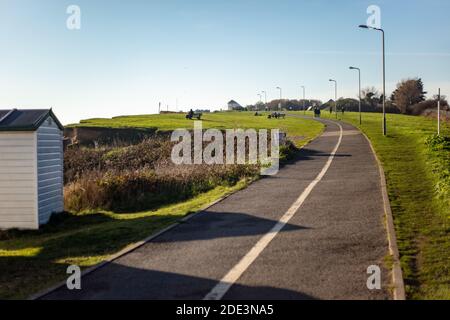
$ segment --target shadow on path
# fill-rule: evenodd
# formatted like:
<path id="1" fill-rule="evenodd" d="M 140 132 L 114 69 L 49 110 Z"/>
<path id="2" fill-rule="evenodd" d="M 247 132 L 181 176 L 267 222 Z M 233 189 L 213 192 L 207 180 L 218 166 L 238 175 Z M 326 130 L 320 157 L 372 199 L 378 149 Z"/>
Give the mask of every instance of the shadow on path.
<path id="1" fill-rule="evenodd" d="M 137 300 L 181 300 L 179 299 L 196 300 L 203 299 L 206 294 L 217 284 L 217 280 L 209 279 L 193 276 L 160 271 L 133 268 L 115 263 L 112 263 L 107 266 L 109 272 L 96 272 L 87 276 L 82 279 L 82 289 L 70 291 L 65 288 L 60 289 L 42 298 L 44 300 Z M 239 293 L 239 299 L 302 300 L 310 300 L 315 298 L 306 294 L 289 290 L 270 287 L 258 286 L 252 287 L 237 284 L 233 286 Z M 234 300 L 233 296 L 228 296 L 226 300 Z"/>
<path id="2" fill-rule="evenodd" d="M 151 241 L 157 243 L 203 240 L 207 240 L 221 238 L 231 238 L 247 236 L 264 235 L 273 228 L 278 221 L 273 220 L 242 213 L 205 211 L 199 215 L 181 224 L 172 233 L 163 234 Z M 309 228 L 291 224 L 287 224 L 281 231 L 285 232 L 308 229 Z"/>

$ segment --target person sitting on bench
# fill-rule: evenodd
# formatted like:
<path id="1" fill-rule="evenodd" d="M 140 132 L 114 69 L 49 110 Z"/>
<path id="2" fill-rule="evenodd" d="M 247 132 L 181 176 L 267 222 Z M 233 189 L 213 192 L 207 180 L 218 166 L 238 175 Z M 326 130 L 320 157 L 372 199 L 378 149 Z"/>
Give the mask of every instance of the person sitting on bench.
<path id="1" fill-rule="evenodd" d="M 193 120 L 191 119 L 196 118 L 197 120 L 201 120 L 202 113 L 193 113 L 195 112 L 191 109 L 186 116 L 186 119 Z"/>
<path id="2" fill-rule="evenodd" d="M 194 115 L 194 113 L 192 109 L 190 109 L 190 110 L 186 116 L 187 119 L 192 119 Z"/>

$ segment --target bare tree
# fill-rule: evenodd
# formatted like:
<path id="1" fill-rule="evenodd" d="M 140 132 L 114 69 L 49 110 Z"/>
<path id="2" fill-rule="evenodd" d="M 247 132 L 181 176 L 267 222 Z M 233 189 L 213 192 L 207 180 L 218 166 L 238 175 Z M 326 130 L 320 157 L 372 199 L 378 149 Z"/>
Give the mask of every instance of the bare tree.
<path id="1" fill-rule="evenodd" d="M 376 108 L 377 105 L 380 101 L 381 96 L 379 92 L 376 88 L 372 86 L 373 87 L 367 87 L 362 89 L 361 93 L 361 97 L 363 101 L 373 109 Z"/>
<path id="2" fill-rule="evenodd" d="M 418 78 L 404 80 L 397 84 L 397 89 L 393 93 L 391 99 L 396 107 L 403 113 L 407 114 L 411 112 L 410 108 L 414 105 L 419 103 L 425 100 L 425 94 L 428 92 L 425 92 L 422 80 Z"/>

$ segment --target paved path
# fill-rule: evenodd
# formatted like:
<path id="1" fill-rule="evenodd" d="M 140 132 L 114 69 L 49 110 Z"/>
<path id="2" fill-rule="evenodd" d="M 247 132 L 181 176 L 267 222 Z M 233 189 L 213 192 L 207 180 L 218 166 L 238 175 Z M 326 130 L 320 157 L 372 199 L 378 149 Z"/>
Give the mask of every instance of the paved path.
<path id="1" fill-rule="evenodd" d="M 302 150 L 297 160 L 281 169 L 278 175 L 262 179 L 159 237 L 108 265 L 83 277 L 81 291 L 69 291 L 63 288 L 48 295 L 44 299 L 201 299 L 208 298 L 239 299 L 390 299 L 388 271 L 383 268 L 383 260 L 388 252 L 387 236 L 383 224 L 384 214 L 378 167 L 367 140 L 350 125 L 323 120 L 327 125 L 325 133 Z M 382 269 L 382 290 L 371 291 L 366 288 L 367 268 L 371 265 L 379 265 Z M 274 233 L 273 226 L 280 226 L 279 220 L 290 212 L 295 213 L 278 233 Z M 337 147 L 340 137 L 341 142 L 334 158 L 329 155 Z M 321 171 L 324 175 L 320 181 L 315 180 Z M 297 202 L 301 207 L 291 207 Z M 298 202 L 302 193 L 304 200 Z"/>

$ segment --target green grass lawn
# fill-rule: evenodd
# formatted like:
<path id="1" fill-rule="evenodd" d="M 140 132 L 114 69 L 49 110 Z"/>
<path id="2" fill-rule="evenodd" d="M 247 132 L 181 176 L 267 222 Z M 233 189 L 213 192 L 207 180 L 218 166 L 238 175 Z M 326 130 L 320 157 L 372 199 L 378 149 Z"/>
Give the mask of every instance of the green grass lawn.
<path id="1" fill-rule="evenodd" d="M 234 186 L 220 186 L 185 202 L 167 206 L 157 210 L 138 213 L 119 213 L 105 212 L 101 213 L 65 214 L 56 217 L 39 231 L 16 231 L 0 232 L 0 299 L 24 298 L 67 278 L 66 270 L 68 265 L 75 264 L 85 268 L 95 265 L 127 246 L 143 239 L 177 221 L 183 217 L 228 194 L 246 187 L 249 181 L 242 181 Z M 288 133 L 291 139 L 299 146 L 304 145 L 323 131 L 324 126 L 314 121 L 291 118 L 276 120 L 269 120 L 264 116 L 256 117 L 251 113 L 221 113 L 205 115 L 204 128 L 248 128 L 263 129 L 280 128 Z M 171 130 L 177 128 L 192 127 L 193 121 L 184 119 L 184 115 L 120 117 L 109 120 L 90 120 L 89 125 L 112 127 L 157 127 L 161 130 Z"/>
<path id="2" fill-rule="evenodd" d="M 317 122 L 309 120 L 291 118 L 281 119 L 267 119 L 267 112 L 260 116 L 254 116 L 254 112 L 218 112 L 214 113 L 205 113 L 202 118 L 202 124 L 204 129 L 213 128 L 220 129 L 239 128 L 246 129 L 250 128 L 257 129 L 279 129 L 287 133 L 291 140 L 299 147 L 307 143 L 319 133 L 323 130 L 323 125 Z M 157 128 L 162 131 L 171 131 L 175 129 L 183 128 L 192 129 L 195 121 L 185 119 L 185 114 L 162 114 L 160 115 L 143 115 L 115 117 L 111 119 L 91 119 L 83 120 L 78 124 L 69 125 L 69 127 L 79 126 L 88 127 L 97 127 L 120 128 L 132 127 L 137 128 Z"/>
<path id="3" fill-rule="evenodd" d="M 360 128 L 370 139 L 385 170 L 389 195 L 391 203 L 408 298 L 413 299 L 450 299 L 450 210 L 449 187 L 450 151 L 444 150 L 437 152 L 430 150 L 426 144 L 426 139 L 436 133 L 436 121 L 423 117 L 416 117 L 400 115 L 387 115 L 388 137 L 383 137 L 382 132 L 382 114 L 363 113 L 363 125 L 359 126 L 358 113 L 347 112 L 344 116 L 339 116 L 343 121 L 347 121 Z M 442 133 L 450 138 L 450 127 L 444 123 Z M 330 118 L 330 114 L 324 111 L 323 118 Z M 336 119 L 334 113 L 330 119 Z"/>

